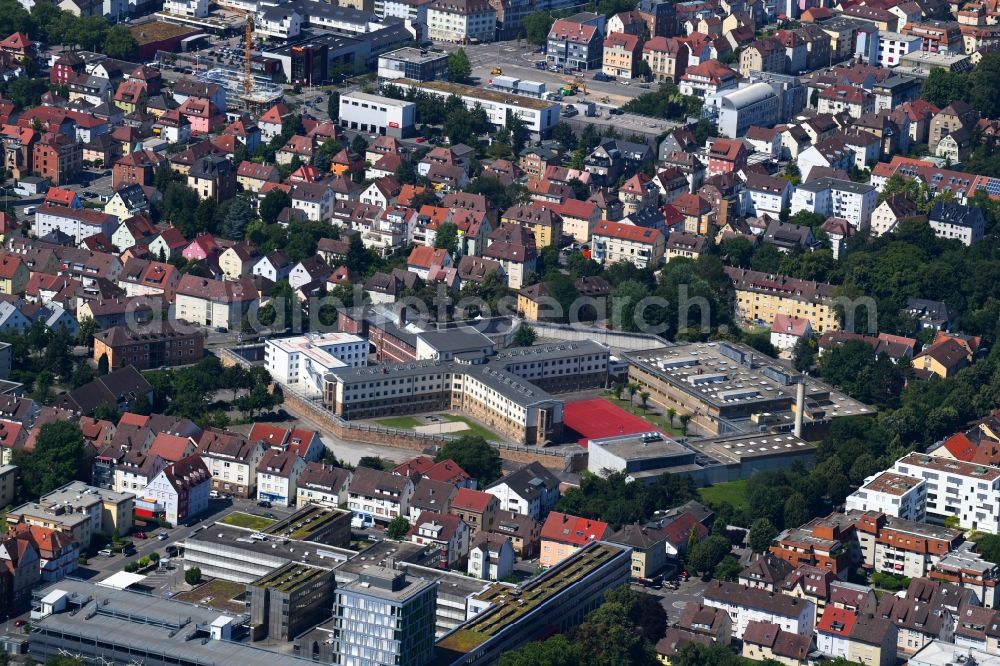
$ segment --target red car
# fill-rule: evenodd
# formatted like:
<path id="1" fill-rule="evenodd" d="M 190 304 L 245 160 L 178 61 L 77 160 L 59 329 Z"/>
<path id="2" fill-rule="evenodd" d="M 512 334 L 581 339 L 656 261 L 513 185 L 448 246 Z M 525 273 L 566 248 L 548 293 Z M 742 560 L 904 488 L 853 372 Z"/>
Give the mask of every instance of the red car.
<path id="1" fill-rule="evenodd" d="M 137 539 L 146 539 L 147 535 L 143 532 L 137 532 L 133 534 L 133 537 Z"/>
<path id="2" fill-rule="evenodd" d="M 15 627 L 21 627 L 27 624 L 27 621 L 23 619 L 19 619 L 15 621 Z"/>

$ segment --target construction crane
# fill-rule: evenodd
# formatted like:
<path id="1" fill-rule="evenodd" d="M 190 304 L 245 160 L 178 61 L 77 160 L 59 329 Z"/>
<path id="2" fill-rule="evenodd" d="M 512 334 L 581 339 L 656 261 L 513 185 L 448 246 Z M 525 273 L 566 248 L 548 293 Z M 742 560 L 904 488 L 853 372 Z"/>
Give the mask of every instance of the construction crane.
<path id="1" fill-rule="evenodd" d="M 244 55 L 245 59 L 244 66 L 244 92 L 249 95 L 253 90 L 253 81 L 251 69 L 252 39 L 253 30 L 254 26 L 252 14 L 246 14 L 245 35 L 245 50 Z"/>

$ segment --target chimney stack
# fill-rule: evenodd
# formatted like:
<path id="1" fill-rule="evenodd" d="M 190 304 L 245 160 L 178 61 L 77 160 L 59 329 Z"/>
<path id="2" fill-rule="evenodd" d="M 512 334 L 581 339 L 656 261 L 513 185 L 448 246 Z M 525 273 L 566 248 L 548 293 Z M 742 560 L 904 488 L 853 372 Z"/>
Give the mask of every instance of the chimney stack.
<path id="1" fill-rule="evenodd" d="M 804 407 L 805 395 L 805 386 L 804 379 L 800 379 L 797 385 L 796 398 L 796 409 L 794 427 L 794 433 L 796 437 L 802 437 L 802 428 Z"/>

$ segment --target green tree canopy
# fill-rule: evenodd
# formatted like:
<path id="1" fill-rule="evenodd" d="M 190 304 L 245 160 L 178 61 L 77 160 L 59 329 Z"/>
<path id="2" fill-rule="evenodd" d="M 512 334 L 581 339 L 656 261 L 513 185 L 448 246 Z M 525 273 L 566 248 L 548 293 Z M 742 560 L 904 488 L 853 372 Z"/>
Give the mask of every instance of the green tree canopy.
<path id="1" fill-rule="evenodd" d="M 77 478 L 83 466 L 84 446 L 83 435 L 78 424 L 68 421 L 56 421 L 41 425 L 33 451 L 15 449 L 13 455 L 13 463 L 19 467 L 24 496 L 33 498 L 38 497 Z"/>
<path id="2" fill-rule="evenodd" d="M 752 550 L 758 553 L 762 553 L 767 551 L 778 532 L 777 528 L 766 518 L 759 518 L 752 523 L 748 537 L 748 542 Z"/>
<path id="3" fill-rule="evenodd" d="M 711 535 L 694 546 L 687 555 L 688 564 L 697 571 L 703 573 L 712 573 L 725 557 L 731 553 L 732 546 L 728 538 L 718 535 Z"/>
<path id="4" fill-rule="evenodd" d="M 459 242 L 458 226 L 451 222 L 447 222 L 440 225 L 437 230 L 435 237 L 435 248 L 441 248 L 446 250 L 453 255 L 457 254 Z"/>
<path id="5" fill-rule="evenodd" d="M 485 487 L 501 476 L 501 463 L 499 452 L 481 436 L 467 434 L 446 443 L 437 454 L 435 461 L 439 462 L 450 459 L 478 481 L 480 487 Z"/>
<path id="6" fill-rule="evenodd" d="M 447 63 L 447 72 L 448 80 L 453 83 L 467 83 L 471 77 L 472 71 L 471 65 L 467 55 L 462 47 L 449 55 Z"/>
<path id="7" fill-rule="evenodd" d="M 138 53 L 138 44 L 127 25 L 116 25 L 109 29 L 104 41 L 104 53 L 110 57 L 118 59 L 128 60 L 132 60 L 136 58 Z"/>
<path id="8" fill-rule="evenodd" d="M 528 43 L 536 45 L 544 45 L 547 41 L 548 34 L 555 20 L 551 13 L 544 11 L 534 11 L 523 19 L 522 25 Z"/>

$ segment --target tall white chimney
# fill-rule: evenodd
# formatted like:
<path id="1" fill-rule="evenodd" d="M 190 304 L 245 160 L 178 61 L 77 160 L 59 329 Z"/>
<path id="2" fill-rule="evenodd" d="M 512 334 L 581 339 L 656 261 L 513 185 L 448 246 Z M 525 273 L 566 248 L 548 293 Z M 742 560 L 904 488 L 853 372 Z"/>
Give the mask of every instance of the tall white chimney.
<path id="1" fill-rule="evenodd" d="M 796 400 L 796 408 L 794 428 L 794 433 L 796 437 L 802 437 L 802 428 L 805 397 L 805 382 L 801 378 L 797 385 Z"/>

